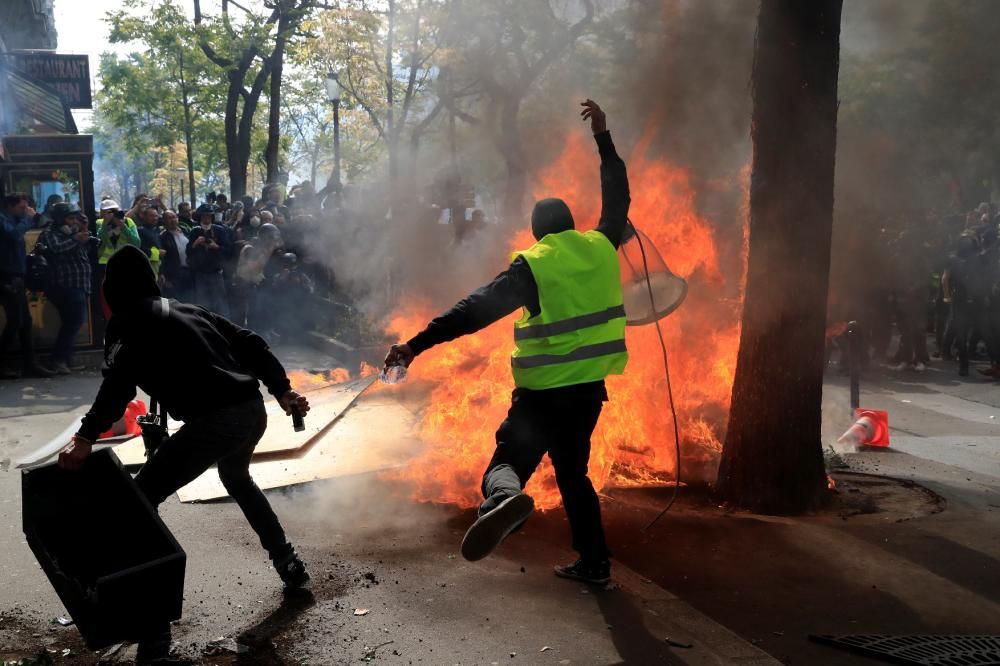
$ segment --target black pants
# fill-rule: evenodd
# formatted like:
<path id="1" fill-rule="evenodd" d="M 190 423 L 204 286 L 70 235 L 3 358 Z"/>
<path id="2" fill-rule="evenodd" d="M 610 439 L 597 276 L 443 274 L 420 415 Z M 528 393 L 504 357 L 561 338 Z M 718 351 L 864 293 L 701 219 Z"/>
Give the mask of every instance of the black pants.
<path id="1" fill-rule="evenodd" d="M 957 348 L 957 353 L 960 365 L 960 370 L 967 372 L 969 365 L 969 341 L 976 314 L 976 304 L 963 300 L 961 301 L 952 301 L 951 306 L 948 329 L 945 339 L 946 347 L 945 351 L 949 353 L 952 342 Z"/>
<path id="2" fill-rule="evenodd" d="M 32 353 L 32 324 L 23 277 L 13 276 L 0 277 L 0 307 L 3 308 L 6 322 L 0 338 L 0 357 L 7 356 L 16 336 L 20 342 L 23 365 L 29 365 L 33 362 Z"/>
<path id="3" fill-rule="evenodd" d="M 587 474 L 590 450 L 590 439 L 598 421 L 603 401 L 598 397 L 582 399 L 578 396 L 552 395 L 541 392 L 515 392 L 508 415 L 496 434 L 497 448 L 483 478 L 482 491 L 486 499 L 480 509 L 480 515 L 494 508 L 505 499 L 519 494 L 547 452 L 550 457 L 571 529 L 574 548 L 586 562 L 605 560 L 610 554 L 605 541 L 598 497 Z"/>
<path id="4" fill-rule="evenodd" d="M 927 316 L 925 304 L 914 293 L 897 296 L 896 307 L 897 324 L 900 331 L 900 339 L 899 348 L 896 355 L 896 362 L 912 363 L 929 361 L 927 350 Z"/>
<path id="5" fill-rule="evenodd" d="M 275 561 L 291 551 L 277 517 L 263 493 L 250 476 L 249 465 L 253 451 L 266 429 L 267 417 L 263 400 L 259 397 L 252 400 L 221 408 L 209 417 L 186 423 L 160 446 L 136 476 L 137 484 L 155 508 L 177 490 L 195 479 L 212 465 L 217 464 L 219 476 L 226 490 L 239 506 L 251 526 L 257 534 L 264 548 Z"/>

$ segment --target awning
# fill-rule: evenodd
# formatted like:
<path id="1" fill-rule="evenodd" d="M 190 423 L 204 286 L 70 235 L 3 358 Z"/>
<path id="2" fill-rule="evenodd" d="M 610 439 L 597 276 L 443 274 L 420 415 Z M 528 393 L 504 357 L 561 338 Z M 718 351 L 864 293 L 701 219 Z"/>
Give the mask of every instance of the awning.
<path id="1" fill-rule="evenodd" d="M 13 69 L 5 69 L 7 84 L 14 101 L 24 117 L 32 119 L 59 133 L 74 134 L 78 132 L 71 112 L 56 91 L 28 75 Z"/>

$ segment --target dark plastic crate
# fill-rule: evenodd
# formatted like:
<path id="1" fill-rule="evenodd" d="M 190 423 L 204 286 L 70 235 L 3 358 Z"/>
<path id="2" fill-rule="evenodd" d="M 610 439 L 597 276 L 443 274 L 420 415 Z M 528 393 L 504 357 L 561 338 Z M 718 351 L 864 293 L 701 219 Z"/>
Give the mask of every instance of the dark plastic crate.
<path id="1" fill-rule="evenodd" d="M 95 650 L 126 640 L 135 641 L 149 631 L 181 617 L 186 555 L 110 448 L 90 455 L 81 471 L 69 472 L 54 465 L 22 473 L 23 528 L 28 544 L 89 647 Z"/>

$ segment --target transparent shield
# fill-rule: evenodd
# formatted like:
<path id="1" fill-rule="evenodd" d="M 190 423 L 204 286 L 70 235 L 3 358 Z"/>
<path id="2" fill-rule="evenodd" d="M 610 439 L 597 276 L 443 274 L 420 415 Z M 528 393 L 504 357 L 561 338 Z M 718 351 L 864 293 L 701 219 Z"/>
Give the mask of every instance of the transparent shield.
<path id="1" fill-rule="evenodd" d="M 625 238 L 619 249 L 622 282 L 627 325 L 641 325 L 654 322 L 670 314 L 682 304 L 687 294 L 688 285 L 686 281 L 672 272 L 649 237 L 631 225 L 626 231 Z"/>

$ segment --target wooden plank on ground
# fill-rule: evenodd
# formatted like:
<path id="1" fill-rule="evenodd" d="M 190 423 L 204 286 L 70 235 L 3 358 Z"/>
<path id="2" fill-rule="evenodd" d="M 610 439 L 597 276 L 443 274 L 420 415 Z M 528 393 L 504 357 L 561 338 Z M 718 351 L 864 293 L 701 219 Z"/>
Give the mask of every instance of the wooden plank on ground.
<path id="1" fill-rule="evenodd" d="M 421 451 L 422 444 L 415 434 L 416 415 L 387 393 L 376 393 L 362 396 L 353 407 L 301 457 L 251 463 L 251 473 L 258 486 L 265 489 L 287 486 L 318 480 L 373 472 L 400 466 Z M 182 502 L 204 501 L 227 497 L 214 466 L 177 493 Z"/>
<path id="2" fill-rule="evenodd" d="M 286 453 L 290 456 L 294 455 L 295 450 L 303 447 L 345 409 L 371 382 L 370 377 L 320 388 L 304 392 L 310 401 L 311 410 L 305 419 L 306 429 L 302 432 L 294 432 L 290 419 L 272 397 L 267 400 L 268 428 L 255 450 L 255 454 L 269 454 Z M 116 453 L 125 466 L 140 465 L 145 462 L 145 450 L 141 438 L 137 437 L 116 447 Z M 171 421 L 171 430 L 178 428 L 181 424 Z"/>

